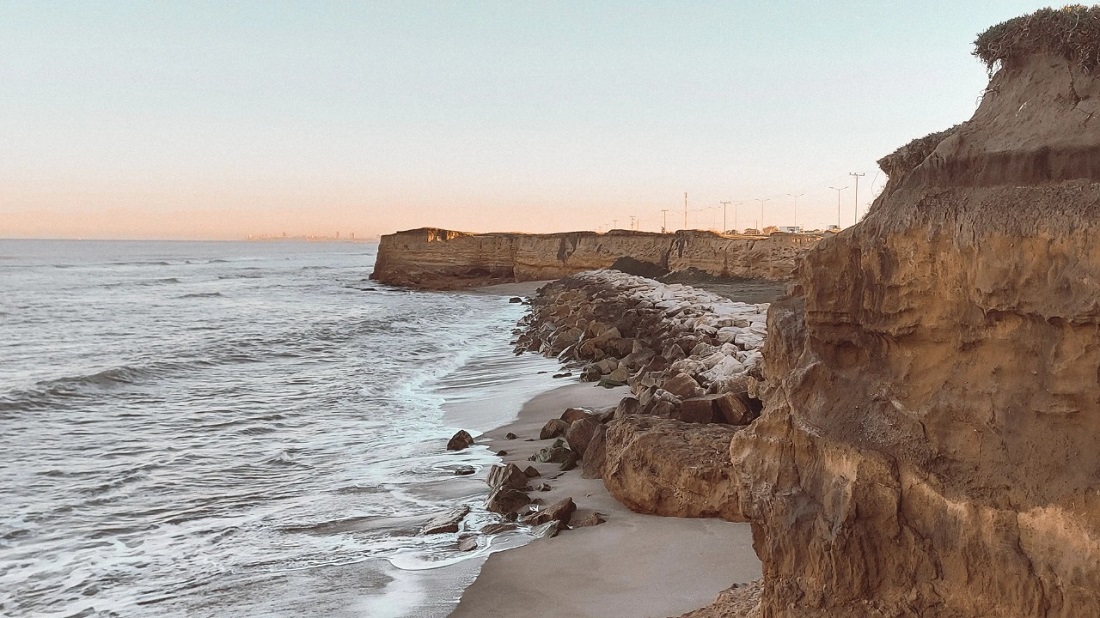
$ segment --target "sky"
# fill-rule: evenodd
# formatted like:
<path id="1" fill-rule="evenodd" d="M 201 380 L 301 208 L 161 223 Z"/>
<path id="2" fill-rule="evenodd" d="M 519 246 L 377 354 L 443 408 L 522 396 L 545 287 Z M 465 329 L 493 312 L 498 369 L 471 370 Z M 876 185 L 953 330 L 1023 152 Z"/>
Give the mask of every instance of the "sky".
<path id="1" fill-rule="evenodd" d="M 540 2 L 379 1 L 375 2 L 51 2 L 0 0 L 0 238 L 243 238 L 249 235 L 355 235 L 358 239 L 423 226 L 472 231 L 544 231 L 685 228 L 700 229 L 725 229 L 796 224 L 807 229 L 851 225 L 887 181 L 874 162 L 911 140 L 970 118 L 988 81 L 987 70 L 970 52 L 979 31 L 1050 3 L 1009 0 L 978 2 L 916 1 Z"/>

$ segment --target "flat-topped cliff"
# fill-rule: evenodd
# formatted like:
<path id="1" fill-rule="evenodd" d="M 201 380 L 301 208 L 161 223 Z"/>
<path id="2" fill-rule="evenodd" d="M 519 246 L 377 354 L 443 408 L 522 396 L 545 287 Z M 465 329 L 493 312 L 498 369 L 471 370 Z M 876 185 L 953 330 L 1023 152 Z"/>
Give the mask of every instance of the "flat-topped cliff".
<path id="1" fill-rule="evenodd" d="M 797 258 L 821 238 L 816 235 L 779 233 L 768 236 L 729 236 L 700 231 L 683 231 L 667 234 L 614 230 L 606 233 L 576 232 L 553 234 L 529 234 L 509 233 L 475 234 L 430 228 L 421 228 L 385 235 L 381 238 L 375 268 L 370 278 L 389 284 L 432 289 L 453 289 L 498 283 L 555 279 L 583 271 L 607 268 L 622 258 L 629 258 L 664 271 L 696 270 L 719 277 L 784 281 L 792 276 Z"/>
<path id="2" fill-rule="evenodd" d="M 1070 7 L 1022 18 L 979 40 L 979 55 L 1000 65 L 971 120 L 910 144 L 879 162 L 891 180 L 862 223 L 814 246 L 801 261 L 793 295 L 771 306 L 764 355 L 764 412 L 758 421 L 732 438 L 731 452 L 744 514 L 753 521 L 755 546 L 766 574 L 759 609 L 764 616 L 1100 616 L 1100 236 L 1100 79 L 1086 62 L 1100 57 L 1100 8 Z M 1082 53 L 1061 47 L 1085 36 Z"/>

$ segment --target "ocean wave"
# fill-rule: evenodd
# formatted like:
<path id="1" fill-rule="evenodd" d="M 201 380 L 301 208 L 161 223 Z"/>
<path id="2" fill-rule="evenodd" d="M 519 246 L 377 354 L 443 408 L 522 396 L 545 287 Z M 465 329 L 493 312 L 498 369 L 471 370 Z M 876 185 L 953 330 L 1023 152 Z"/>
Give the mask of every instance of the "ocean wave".
<path id="1" fill-rule="evenodd" d="M 203 292 L 201 293 L 191 293 L 182 295 L 176 298 L 184 299 L 189 298 L 201 298 L 224 297 L 220 292 Z"/>
<path id="2" fill-rule="evenodd" d="M 223 275 L 219 275 L 217 279 L 221 280 L 248 279 L 258 279 L 263 278 L 263 273 L 235 273 L 237 274 Z"/>
<path id="3" fill-rule="evenodd" d="M 140 282 L 135 285 L 146 286 L 158 285 L 179 284 L 180 282 L 178 278 L 172 277 L 164 278 Z"/>
<path id="4" fill-rule="evenodd" d="M 175 371 L 188 368 L 189 364 L 180 362 L 162 362 L 144 366 L 123 365 L 92 373 L 67 376 L 37 382 L 33 388 L 10 391 L 0 395 L 0 412 L 14 412 L 55 408 L 57 403 L 99 397 L 106 391 L 116 390 L 158 378 Z M 193 363 L 189 365 L 194 366 L 199 363 Z"/>

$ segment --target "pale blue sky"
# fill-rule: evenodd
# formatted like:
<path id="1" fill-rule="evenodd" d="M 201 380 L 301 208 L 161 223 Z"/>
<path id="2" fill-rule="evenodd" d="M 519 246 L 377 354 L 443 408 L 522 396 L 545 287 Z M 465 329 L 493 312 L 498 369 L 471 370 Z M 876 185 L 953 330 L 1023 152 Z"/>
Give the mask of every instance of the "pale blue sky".
<path id="1" fill-rule="evenodd" d="M 1013 0 L 965 3 L 932 0 L 921 2 L 58 2 L 0 2 L 0 236 L 241 236 L 248 233 L 383 233 L 425 224 L 469 230 L 554 231 L 628 226 L 632 214 L 644 229 L 659 229 L 662 209 L 669 209 L 669 227 L 683 227 L 683 192 L 690 193 L 689 227 L 721 227 L 720 200 L 739 201 L 737 227 L 755 224 L 764 197 L 767 224 L 793 224 L 793 194 L 799 194 L 799 223 L 813 228 L 836 222 L 837 193 L 827 187 L 852 185 L 848 172 L 862 171 L 861 204 L 885 181 L 873 161 L 910 140 L 969 118 L 987 81 L 985 68 L 969 54 L 976 34 L 994 24 L 1048 4 Z M 844 191 L 846 225 L 851 223 L 853 191 Z"/>

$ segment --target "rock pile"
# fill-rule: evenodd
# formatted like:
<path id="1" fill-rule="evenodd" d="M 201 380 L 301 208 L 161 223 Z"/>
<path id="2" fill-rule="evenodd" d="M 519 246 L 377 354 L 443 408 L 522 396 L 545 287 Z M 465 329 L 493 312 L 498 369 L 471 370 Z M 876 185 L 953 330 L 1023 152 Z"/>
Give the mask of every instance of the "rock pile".
<path id="1" fill-rule="evenodd" d="M 756 418 L 761 408 L 758 374 L 768 306 L 742 303 L 679 284 L 668 285 L 615 271 L 592 271 L 568 277 L 540 288 L 516 342 L 516 352 L 537 351 L 583 369 L 581 378 L 610 387 L 628 384 L 632 393 L 611 410 L 599 412 L 571 410 L 546 424 L 540 437 L 546 439 L 562 436 L 568 445 L 557 443 L 540 452 L 540 457 L 558 457 L 569 467 L 567 451 L 573 453 L 586 478 L 601 478 L 614 497 L 634 511 L 680 517 L 716 517 L 743 521 L 727 448 L 733 435 Z"/>
<path id="2" fill-rule="evenodd" d="M 629 384 L 635 400 L 623 402 L 617 414 L 652 415 L 687 422 L 744 425 L 754 420 L 761 408 L 756 369 L 761 362 L 761 349 L 766 333 L 767 304 L 756 305 L 737 302 L 680 284 L 667 285 L 616 271 L 602 270 L 577 274 L 544 286 L 532 303 L 531 313 L 520 323 L 523 328 L 516 342 L 517 352 L 536 351 L 582 368 L 582 379 L 610 386 Z"/>

